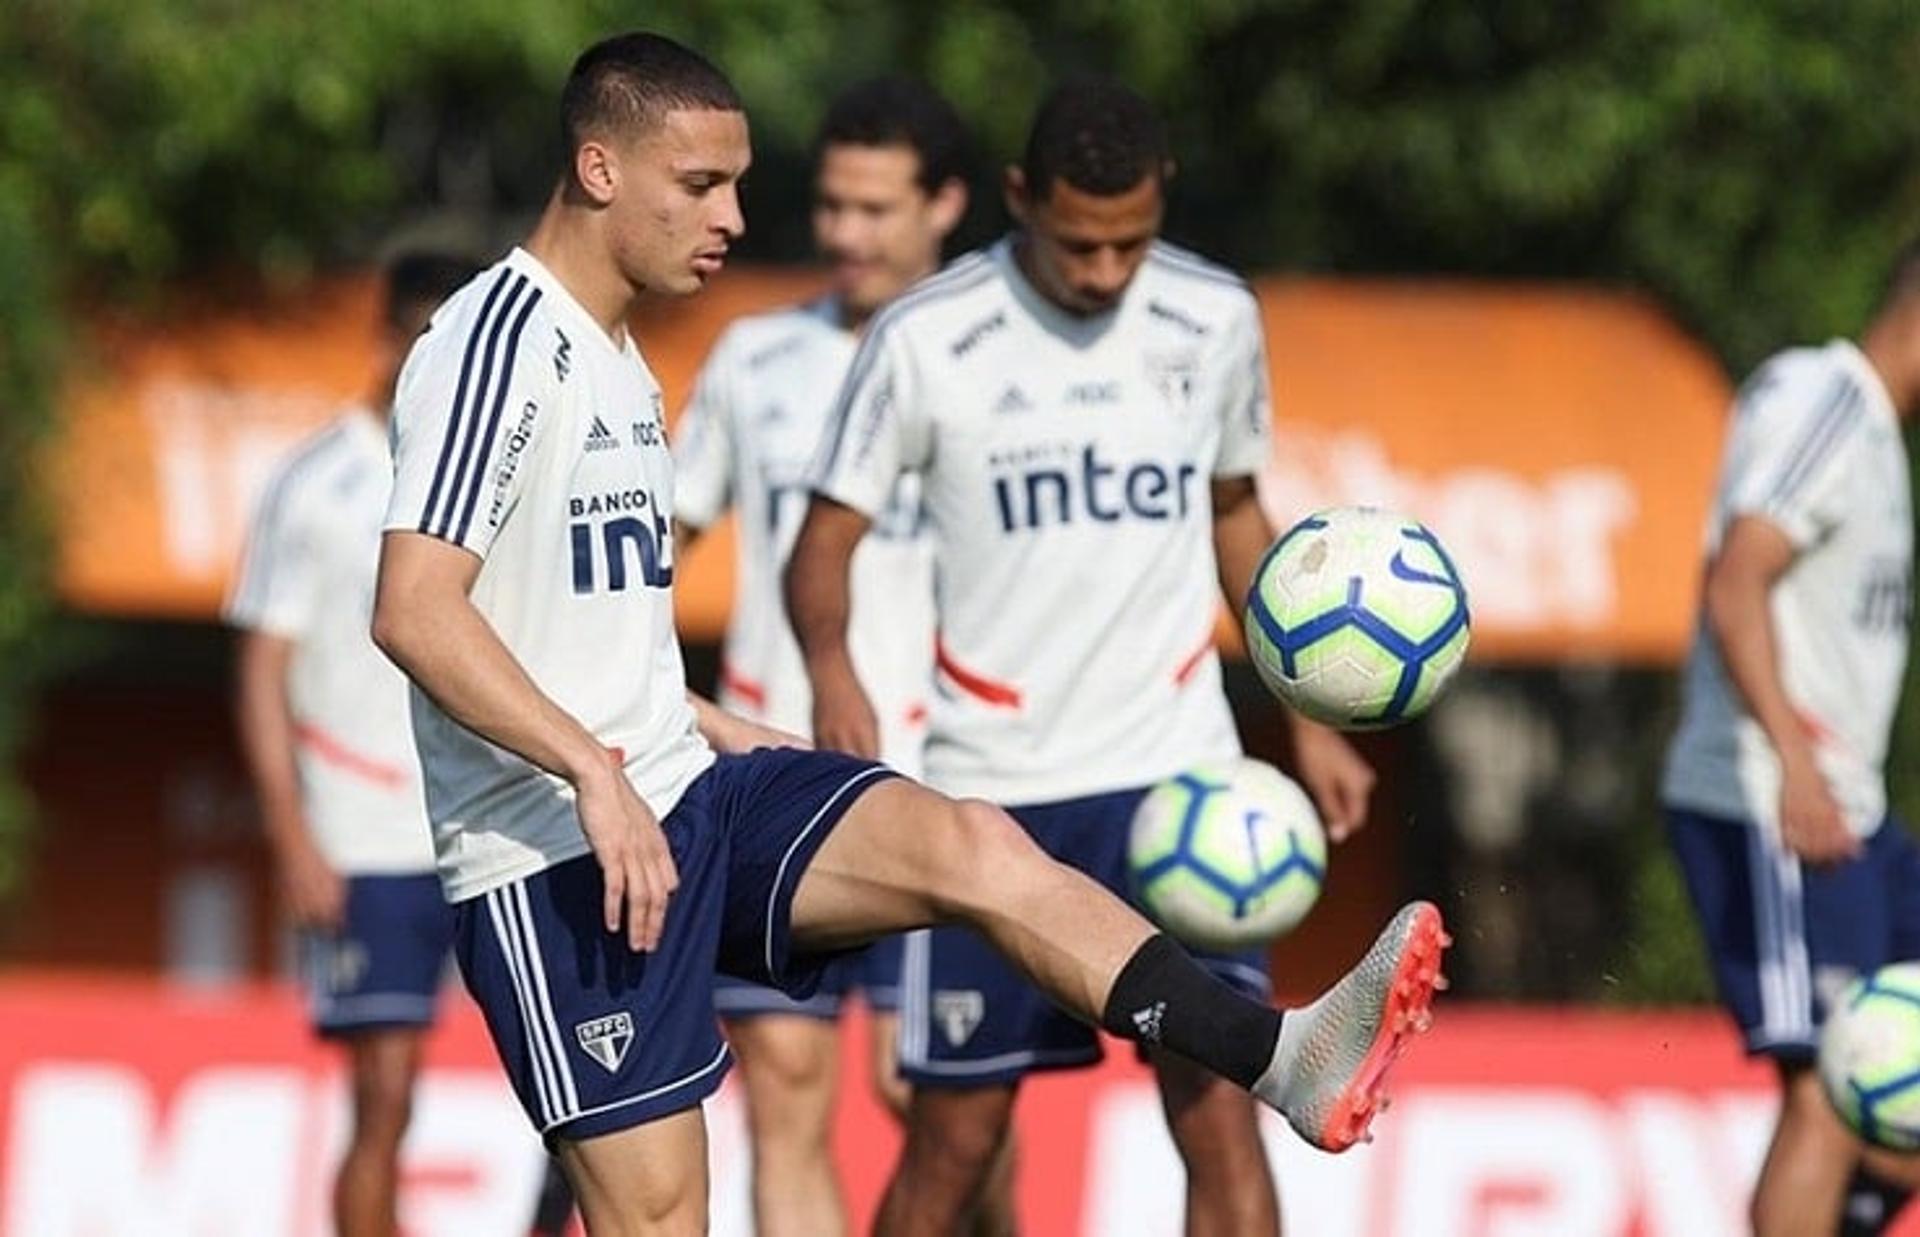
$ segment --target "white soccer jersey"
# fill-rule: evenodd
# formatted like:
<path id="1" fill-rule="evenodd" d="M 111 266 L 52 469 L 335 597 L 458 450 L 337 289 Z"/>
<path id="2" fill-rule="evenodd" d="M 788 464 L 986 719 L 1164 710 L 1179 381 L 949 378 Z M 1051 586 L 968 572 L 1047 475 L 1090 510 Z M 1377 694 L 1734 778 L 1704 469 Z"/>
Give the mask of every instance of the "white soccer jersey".
<path id="1" fill-rule="evenodd" d="M 395 489 L 385 527 L 440 537 L 482 558 L 471 600 L 537 685 L 605 744 L 625 750 L 627 776 L 655 813 L 663 818 L 713 756 L 696 729 L 673 623 L 672 464 L 665 439 L 660 390 L 629 337 L 617 345 L 534 257 L 518 248 L 444 303 L 403 370 L 396 405 Z M 446 716 L 416 686 L 412 714 L 442 877 L 450 900 L 464 900 L 586 852 L 570 785 L 477 736 Z"/>
<path id="2" fill-rule="evenodd" d="M 920 473 L 936 561 L 937 676 L 926 758 L 929 780 L 941 789 L 1016 804 L 1054 801 L 1147 784 L 1201 761 L 1240 751 L 1211 639 L 1219 600 L 1209 481 L 1256 473 L 1270 449 L 1266 371 L 1257 304 L 1243 281 L 1172 246 L 1156 245 L 1117 308 L 1091 319 L 1067 315 L 1029 286 L 1005 240 L 926 281 L 879 315 L 862 345 L 815 468 L 816 489 L 863 512 L 880 512 L 901 472 Z"/>
<path id="3" fill-rule="evenodd" d="M 252 521 L 247 549 L 224 612 L 229 624 L 285 638 L 293 644 L 287 685 L 304 813 L 320 851 L 336 870 L 349 874 L 428 872 L 435 863 L 409 724 L 406 680 L 374 645 L 369 635 L 381 526 L 391 487 L 391 464 L 384 430 L 370 411 L 354 409 L 341 416 L 283 463 L 265 490 Z"/>
<path id="4" fill-rule="evenodd" d="M 841 326 L 836 302 L 827 300 L 740 320 L 722 336 L 699 376 L 676 442 L 676 511 L 685 523 L 705 528 L 735 504 L 738 518 L 735 600 L 729 622 L 720 684 L 722 705 L 771 725 L 803 735 L 811 729 L 811 693 L 802 655 L 785 613 L 781 576 L 809 501 L 808 473 L 855 348 L 855 337 Z M 902 477 L 888 505 L 853 557 L 849 651 L 879 719 L 882 758 L 910 775 L 919 773 L 933 667 L 933 616 L 930 548 L 920 532 L 919 492 L 914 477 Z"/>
<path id="5" fill-rule="evenodd" d="M 1733 420 L 1707 536 L 1709 554 L 1738 515 L 1760 516 L 1780 528 L 1800 551 L 1772 591 L 1770 602 L 1784 687 L 1816 743 L 1819 764 L 1856 834 L 1866 836 L 1880 826 L 1886 811 L 1884 760 L 1907 657 L 1913 550 L 1908 460 L 1895 411 L 1877 373 L 1856 346 L 1842 339 L 1822 348 L 1787 351 L 1766 362 L 1743 391 Z M 1777 830 L 1779 767 L 1774 749 L 1739 699 L 1703 621 L 1687 664 L 1683 718 L 1670 749 L 1663 794 L 1673 805 L 1755 821 Z"/>

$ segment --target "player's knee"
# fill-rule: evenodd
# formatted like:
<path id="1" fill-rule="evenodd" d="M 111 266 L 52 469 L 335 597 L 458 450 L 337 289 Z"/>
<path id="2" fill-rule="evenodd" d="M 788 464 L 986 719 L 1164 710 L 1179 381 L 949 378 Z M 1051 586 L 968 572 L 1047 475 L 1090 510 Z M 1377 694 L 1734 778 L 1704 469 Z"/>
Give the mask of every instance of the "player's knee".
<path id="1" fill-rule="evenodd" d="M 354 1092 L 356 1133 L 362 1138 L 398 1142 L 410 1122 L 412 1111 L 412 1077 L 405 1072 L 388 1069 L 362 1071 L 355 1079 Z"/>
<path id="2" fill-rule="evenodd" d="M 1006 1111 L 992 1105 L 966 1103 L 930 1105 L 922 1103 L 913 1106 L 909 1134 L 909 1151 L 924 1169 L 934 1168 L 972 1181 L 983 1180 L 1008 1132 Z"/>

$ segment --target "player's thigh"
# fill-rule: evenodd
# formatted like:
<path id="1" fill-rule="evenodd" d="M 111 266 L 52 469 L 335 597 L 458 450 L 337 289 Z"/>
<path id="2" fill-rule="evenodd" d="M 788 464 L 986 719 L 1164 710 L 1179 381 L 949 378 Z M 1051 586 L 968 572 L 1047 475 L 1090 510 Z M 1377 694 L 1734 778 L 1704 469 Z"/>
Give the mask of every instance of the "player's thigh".
<path id="1" fill-rule="evenodd" d="M 798 883 L 792 906 L 792 931 L 811 948 L 847 947 L 881 935 L 957 918 L 968 908 L 983 908 L 1017 895 L 1016 885 L 1042 876 L 1036 867 L 1045 857 L 1004 811 L 978 800 L 953 800 L 907 779 L 894 777 L 864 790 L 816 852 Z"/>
<path id="2" fill-rule="evenodd" d="M 585 1139 L 556 1139 L 555 1154 L 564 1168 L 589 1231 L 596 1237 L 690 1237 L 707 1231 L 707 1143 L 702 1112 L 696 1106 L 646 1123 Z"/>

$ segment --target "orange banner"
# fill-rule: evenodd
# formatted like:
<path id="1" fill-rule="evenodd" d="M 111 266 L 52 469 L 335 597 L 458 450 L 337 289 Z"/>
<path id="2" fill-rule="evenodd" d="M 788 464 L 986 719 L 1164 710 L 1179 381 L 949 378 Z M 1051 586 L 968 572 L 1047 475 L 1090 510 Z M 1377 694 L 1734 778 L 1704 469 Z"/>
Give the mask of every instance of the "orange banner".
<path id="1" fill-rule="evenodd" d="M 1272 362 L 1278 445 L 1262 492 L 1281 523 L 1317 505 L 1366 502 L 1403 509 L 1427 519 L 1454 551 L 1475 603 L 1476 656 L 1534 661 L 1584 657 L 1676 661 L 1690 629 L 1698 546 L 1729 387 L 1710 357 L 1652 306 L 1634 297 L 1570 289 L 1268 280 L 1259 282 Z M 59 521 L 59 590 L 70 605 L 102 613 L 202 618 L 215 614 L 254 498 L 276 459 L 344 402 L 364 395 L 375 291 L 369 278 L 323 279 L 296 296 L 192 299 L 160 322 L 103 324 L 75 381 L 48 472 Z M 815 284 L 805 271 L 732 271 L 701 296 L 645 312 L 637 330 L 676 410 L 708 346 L 732 317 L 796 299 Z M 730 535 L 706 538 L 679 571 L 681 619 L 689 636 L 709 639 L 721 631 L 731 596 Z"/>
<path id="2" fill-rule="evenodd" d="M 1398 1071 L 1395 1104 L 1377 1125 L 1378 1141 L 1336 1158 L 1310 1150 L 1270 1115 L 1262 1124 L 1288 1231 L 1324 1237 L 1480 1237 L 1519 1232 L 1598 1237 L 1730 1237 L 1747 1231 L 1744 1203 L 1763 1156 L 1777 1100 L 1769 1071 L 1742 1060 L 1732 1030 L 1717 1016 L 1494 1009 L 1447 1005 L 1434 1032 Z M 328 1176 L 348 1128 L 339 1058 L 309 1038 L 297 1003 L 283 990 L 245 989 L 187 995 L 155 985 L 12 978 L 0 986 L 0 1236 L 37 1237 L 130 1234 L 268 1233 L 302 1237 L 324 1233 Z M 1148 1073 L 1121 1044 L 1100 1069 L 1045 1076 L 1024 1089 L 1018 1115 L 1016 1205 L 1024 1232 L 1105 1237 L 1163 1237 L 1180 1231 L 1184 1183 Z M 450 991 L 430 1046 L 402 1166 L 401 1226 L 418 1237 L 523 1234 L 542 1167 L 539 1147 L 506 1087 L 473 1007 Z M 864 1029 L 856 1015 L 845 1037 L 834 1145 L 857 1231 L 865 1231 L 897 1151 L 898 1133 L 865 1088 Z M 708 1107 L 714 1234 L 751 1232 L 744 1119 L 732 1082 Z M 1888 1231 L 1912 1237 L 1920 1226 L 1906 1218 Z"/>

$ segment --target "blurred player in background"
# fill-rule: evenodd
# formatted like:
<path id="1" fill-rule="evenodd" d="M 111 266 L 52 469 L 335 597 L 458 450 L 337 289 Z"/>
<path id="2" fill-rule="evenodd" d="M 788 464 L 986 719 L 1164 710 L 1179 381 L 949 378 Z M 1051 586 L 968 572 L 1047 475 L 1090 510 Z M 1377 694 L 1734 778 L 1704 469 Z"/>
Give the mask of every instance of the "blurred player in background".
<path id="1" fill-rule="evenodd" d="M 1022 165 L 1007 170 L 1006 197 L 1019 231 L 989 250 L 961 259 L 881 312 L 865 338 L 816 466 L 813 500 L 787 575 L 787 595 L 814 687 L 816 741 L 844 752 L 874 754 L 882 731 L 848 647 L 852 558 L 906 476 L 919 476 L 935 544 L 939 683 L 925 760 L 932 786 L 1004 804 L 1045 851 L 1124 895 L 1126 842 L 1133 809 L 1152 783 L 1199 763 L 1241 754 L 1212 639 L 1221 588 L 1237 605 L 1273 536 L 1253 484 L 1271 449 L 1266 364 L 1259 310 L 1247 284 L 1226 270 L 1157 240 L 1172 163 L 1161 121 L 1137 94 L 1095 79 L 1058 88 L 1039 109 Z M 967 1212 L 1009 1127 L 1017 1087 L 1030 1072 L 1089 1066 L 1102 1055 L 1094 1029 L 1066 1014 L 965 927 L 913 937 L 903 978 L 902 1071 L 914 1088 L 907 1146 L 882 1212 L 898 1231 L 949 1233 Z M 1276 1197 L 1250 1096 L 1174 1053 L 1149 1051 L 1187 1174 L 1190 1233 L 1277 1233 Z M 1294 718 L 1300 767 L 1336 839 L 1363 822 L 1373 774 L 1339 735 Z M 1272 995 L 1263 950 L 1194 956 L 1220 980 L 1263 1003 Z"/>
<path id="2" fill-rule="evenodd" d="M 926 86 L 903 78 L 883 78 L 848 89 L 830 105 L 817 141 L 812 222 L 816 246 L 828 266 L 832 289 L 814 302 L 742 319 L 721 336 L 699 377 L 675 444 L 677 541 L 681 554 L 732 505 L 739 511 L 736 592 L 720 675 L 721 706 L 774 728 L 805 735 L 813 721 L 806 672 L 780 597 L 780 572 L 806 509 L 806 474 L 861 333 L 876 309 L 939 267 L 943 242 L 964 215 L 966 134 L 951 106 Z M 873 1013 L 873 1075 L 887 1106 L 901 1112 L 906 1098 L 893 1062 L 901 941 L 896 935 L 833 964 L 815 995 L 799 1002 L 772 988 L 720 975 L 714 999 L 745 1081 L 753 1148 L 755 1225 L 763 1237 L 844 1232 L 848 1223 L 829 1144 L 838 1058 L 834 1024 L 844 999 L 860 989 Z M 918 492 L 909 481 L 898 489 L 877 532 L 854 562 L 852 655 L 877 705 L 881 760 L 917 777 L 932 667 L 931 561 L 920 526 Z"/>
<path id="3" fill-rule="evenodd" d="M 1785 351 L 1768 360 L 1745 385 L 1735 409 L 1709 525 L 1702 616 L 1686 671 L 1684 713 L 1670 749 L 1663 790 L 1671 839 L 1706 939 L 1722 999 L 1742 1029 L 1749 1052 L 1773 1059 L 1783 1082 L 1783 1107 L 1752 1203 L 1752 1223 L 1761 1237 L 1832 1233 L 1845 1211 L 1846 1232 L 1875 1233 L 1907 1197 L 1911 1164 L 1862 1148 L 1828 1104 L 1812 1065 L 1826 1008 L 1849 979 L 1895 960 L 1920 958 L 1920 848 L 1888 813 L 1884 764 L 1907 657 L 1913 559 L 1908 460 L 1902 426 L 1920 399 L 1920 250 L 1910 250 L 1898 264 L 1879 312 L 1860 340 Z"/>
<path id="4" fill-rule="evenodd" d="M 441 893 L 408 718 L 406 681 L 368 638 L 380 533 L 393 477 L 386 424 L 399 364 L 441 300 L 472 277 L 474 266 L 446 256 L 413 253 L 389 264 L 377 348 L 377 381 L 368 404 L 349 408 L 281 465 L 260 502 L 225 618 L 238 630 L 238 727 L 288 913 L 308 939 L 313 1022 L 320 1035 L 342 1042 L 350 1058 L 354 1128 L 333 1189 L 338 1231 L 359 1237 L 396 1233 L 397 1164 L 425 1029 L 431 1024 L 453 930 L 452 912 Z"/>

